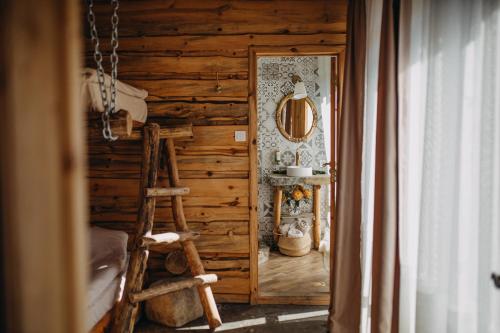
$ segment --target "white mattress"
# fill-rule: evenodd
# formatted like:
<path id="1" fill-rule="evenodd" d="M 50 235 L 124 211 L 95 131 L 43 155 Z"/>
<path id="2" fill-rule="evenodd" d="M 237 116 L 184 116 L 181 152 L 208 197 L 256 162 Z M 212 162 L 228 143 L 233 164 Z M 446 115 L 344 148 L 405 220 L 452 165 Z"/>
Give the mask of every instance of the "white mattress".
<path id="1" fill-rule="evenodd" d="M 88 325 L 89 329 L 99 321 L 104 314 L 112 308 L 117 299 L 121 294 L 119 291 L 120 282 L 124 279 L 124 272 L 126 272 L 127 262 L 127 245 L 128 235 L 124 232 L 104 229 L 96 227 L 92 227 L 90 232 L 91 254 L 90 270 L 91 274 L 90 280 L 90 284 L 87 291 L 89 316 Z"/>
<path id="2" fill-rule="evenodd" d="M 121 299 L 125 282 L 125 272 L 124 272 L 111 281 L 109 285 L 105 288 L 101 294 L 97 295 L 93 302 L 88 306 L 87 315 L 87 330 L 91 330 L 107 312 L 111 310 L 116 303 Z"/>

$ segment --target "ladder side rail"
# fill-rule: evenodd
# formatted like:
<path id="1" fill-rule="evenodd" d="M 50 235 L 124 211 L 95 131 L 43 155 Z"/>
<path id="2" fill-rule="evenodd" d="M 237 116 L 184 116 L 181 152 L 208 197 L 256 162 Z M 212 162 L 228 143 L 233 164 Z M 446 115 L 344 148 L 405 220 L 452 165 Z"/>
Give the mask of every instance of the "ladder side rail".
<path id="1" fill-rule="evenodd" d="M 213 329 L 220 326 L 222 323 L 210 285 L 202 285 L 197 287 L 202 305 L 210 328 Z M 178 171 L 174 141 L 172 138 L 167 138 L 165 151 L 166 155 L 169 183 L 171 187 L 181 187 Z M 181 243 L 186 256 L 191 272 L 193 276 L 206 274 L 194 242 L 189 240 Z M 184 214 L 182 196 L 174 196 L 172 199 L 172 204 L 173 216 L 177 231 L 190 232 Z"/>
<path id="2" fill-rule="evenodd" d="M 115 309 L 115 317 L 113 322 L 112 333 L 132 332 L 133 330 L 138 309 L 138 303 L 131 303 L 128 295 L 142 290 L 144 273 L 146 269 L 149 251 L 139 243 L 143 236 L 150 236 L 153 228 L 156 197 L 144 197 L 144 188 L 152 188 L 156 186 L 159 163 L 159 148 L 160 144 L 159 127 L 157 124 L 150 124 L 144 127 L 143 144 L 143 160 L 141 173 L 140 192 L 141 204 L 137 218 L 136 235 L 128 266 L 124 291 L 122 299 Z"/>

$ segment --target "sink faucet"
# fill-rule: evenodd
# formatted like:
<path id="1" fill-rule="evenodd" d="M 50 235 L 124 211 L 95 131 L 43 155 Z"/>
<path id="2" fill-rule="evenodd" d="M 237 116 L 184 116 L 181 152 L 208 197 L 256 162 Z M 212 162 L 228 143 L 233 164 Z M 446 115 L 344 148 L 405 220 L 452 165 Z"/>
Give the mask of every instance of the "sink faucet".
<path id="1" fill-rule="evenodd" d="M 296 156 L 295 160 L 296 162 L 296 166 L 300 166 L 300 164 L 301 160 L 300 162 L 301 157 L 300 155 L 299 148 L 297 148 L 296 152 Z"/>

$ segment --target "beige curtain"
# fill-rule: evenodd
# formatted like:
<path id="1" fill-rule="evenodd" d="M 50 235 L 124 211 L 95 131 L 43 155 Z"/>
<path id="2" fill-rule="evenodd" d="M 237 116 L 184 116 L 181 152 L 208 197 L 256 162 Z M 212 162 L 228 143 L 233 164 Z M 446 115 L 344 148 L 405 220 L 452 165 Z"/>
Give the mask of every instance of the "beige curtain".
<path id="1" fill-rule="evenodd" d="M 337 215 L 332 267 L 331 285 L 332 299 L 330 306 L 329 329 L 332 333 L 359 332 L 361 328 L 361 243 L 371 249 L 363 254 L 372 255 L 371 271 L 364 272 L 365 277 L 371 277 L 371 292 L 364 307 L 370 309 L 371 332 L 396 332 L 398 325 L 398 295 L 399 283 L 398 228 L 397 121 L 397 88 L 396 73 L 397 53 L 396 18 L 394 14 L 399 11 L 392 0 L 367 0 L 349 1 L 348 22 L 348 40 L 346 52 L 345 77 L 343 96 L 343 107 L 340 126 Z M 370 137 L 365 137 L 364 128 L 366 81 L 371 75 L 379 75 L 375 92 L 370 92 L 370 96 L 376 96 L 377 106 L 369 109 L 377 115 L 370 115 L 371 119 L 377 119 L 374 128 L 375 138 L 374 155 L 363 155 L 363 140 L 374 140 Z M 377 41 L 367 40 L 367 17 L 375 17 L 366 10 L 375 10 L 382 5 L 382 17 L 376 29 L 380 29 L 380 41 L 377 33 Z M 367 239 L 371 233 L 361 234 L 363 200 L 369 196 L 374 197 L 373 202 L 367 201 L 373 208 L 373 219 L 369 214 L 365 216 L 365 223 L 373 226 L 373 239 Z M 374 186 L 362 187 L 364 164 L 374 163 Z M 379 61 L 374 63 L 367 61 L 367 45 L 380 44 Z M 370 161 L 362 160 L 369 157 Z"/>
<path id="2" fill-rule="evenodd" d="M 361 299 L 360 232 L 361 218 L 361 182 L 363 143 L 363 120 L 364 98 L 366 27 L 365 0 L 358 0 L 349 2 L 348 19 L 348 40 L 346 52 L 344 89 L 342 99 L 343 108 L 340 123 L 340 134 L 338 180 L 338 195 L 336 217 L 336 229 L 334 234 L 335 240 L 330 243 L 336 246 L 330 250 L 334 255 L 331 264 L 331 294 L 330 313 L 328 323 L 329 331 L 337 333 L 349 333 L 359 331 L 360 321 Z"/>
<path id="3" fill-rule="evenodd" d="M 398 230 L 398 186 L 397 125 L 398 121 L 397 98 L 397 53 L 395 21 L 395 14 L 392 0 L 383 0 L 380 40 L 380 51 L 378 71 L 378 80 L 375 165 L 374 211 L 373 232 L 371 313 L 371 332 L 397 332 L 398 328 L 399 294 L 398 295 L 399 279 Z"/>

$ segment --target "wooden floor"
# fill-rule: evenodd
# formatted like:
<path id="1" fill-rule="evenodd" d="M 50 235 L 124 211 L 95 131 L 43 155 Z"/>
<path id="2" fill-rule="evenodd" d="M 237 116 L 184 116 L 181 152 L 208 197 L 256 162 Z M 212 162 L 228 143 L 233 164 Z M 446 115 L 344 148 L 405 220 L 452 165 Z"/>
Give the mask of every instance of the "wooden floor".
<path id="1" fill-rule="evenodd" d="M 328 310 L 328 306 L 308 306 L 286 305 L 262 305 L 254 306 L 243 304 L 220 304 L 219 308 L 223 324 L 216 332 L 222 331 L 230 333 L 300 333 L 304 332 L 317 333 L 327 333 L 326 327 Z M 167 333 L 182 332 L 205 333 L 211 332 L 204 318 L 200 318 L 188 324 L 181 328 L 170 328 L 153 323 L 144 319 L 136 326 L 135 333 Z"/>
<path id="2" fill-rule="evenodd" d="M 269 260 L 259 265 L 259 294 L 263 296 L 319 296 L 329 293 L 329 273 L 324 269 L 322 253 L 312 250 L 308 255 L 301 257 L 291 257 L 283 255 L 278 252 L 271 252 L 269 256 Z"/>
<path id="3" fill-rule="evenodd" d="M 294 305 L 259 305 L 253 306 L 246 304 L 218 304 L 223 324 L 217 331 L 236 333 L 299 333 L 306 332 L 323 333 L 327 332 L 326 324 L 328 311 L 328 306 Z M 275 252 L 270 253 L 269 260 L 259 266 L 259 281 L 260 295 L 279 296 L 323 296 L 329 294 L 329 274 L 324 270 L 322 255 L 315 250 L 303 257 L 288 257 Z M 200 333 L 211 332 L 204 318 L 200 318 L 180 328 L 170 328 L 150 322 L 143 317 L 135 329 L 135 333 L 159 333 L 192 332 Z"/>

